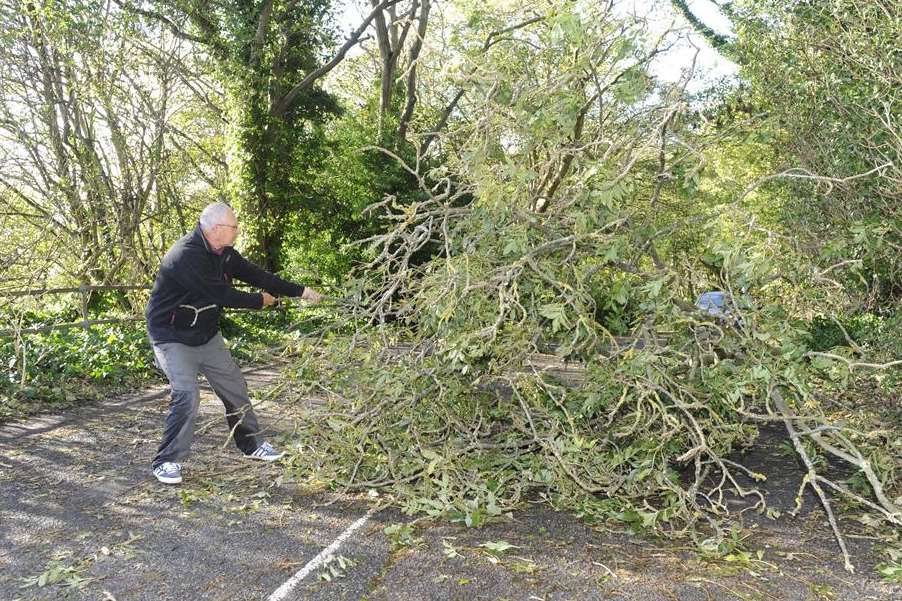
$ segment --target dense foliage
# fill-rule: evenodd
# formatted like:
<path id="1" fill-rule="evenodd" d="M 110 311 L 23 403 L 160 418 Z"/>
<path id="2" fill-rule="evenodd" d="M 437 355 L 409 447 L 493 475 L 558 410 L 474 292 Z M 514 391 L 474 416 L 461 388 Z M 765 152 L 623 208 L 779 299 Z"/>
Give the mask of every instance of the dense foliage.
<path id="1" fill-rule="evenodd" d="M 900 298 L 900 248 L 902 228 L 899 213 L 902 166 L 902 100 L 899 37 L 902 32 L 902 9 L 897 2 L 858 3 L 849 1 L 828 2 L 749 2 L 738 23 L 738 51 L 747 87 L 742 95 L 744 103 L 763 117 L 753 122 L 771 146 L 780 149 L 781 169 L 791 168 L 784 181 L 790 183 L 776 204 L 783 230 L 793 231 L 796 245 L 824 267 L 842 264 L 830 274 L 873 309 L 885 308 Z"/>
<path id="2" fill-rule="evenodd" d="M 863 292 L 825 275 L 835 270 L 811 240 L 835 251 L 848 234 L 831 223 L 798 233 L 802 194 L 823 193 L 826 204 L 847 173 L 858 173 L 852 157 L 842 177 L 804 172 L 812 186 L 791 186 L 741 170 L 738 184 L 721 178 L 762 145 L 767 152 L 748 162 L 760 169 L 776 152 L 785 161 L 795 149 L 777 136 L 737 147 L 735 130 L 713 131 L 686 107 L 681 86 L 655 86 L 645 68 L 661 42 L 644 35 L 644 24 L 588 4 L 538 9 L 532 2 L 486 20 L 484 13 L 466 15 L 473 38 L 503 29 L 516 30 L 467 69 L 460 117 L 440 140 L 445 154 L 440 168 L 405 166 L 416 174 L 426 198 L 409 205 L 388 201 L 373 207 L 388 231 L 368 239 L 369 260 L 348 288 L 358 307 L 351 318 L 366 324 L 351 341 L 337 336 L 330 352 L 301 364 L 299 394 L 325 394 L 328 401 L 310 420 L 301 455 L 343 488 L 383 490 L 406 510 L 482 523 L 538 493 L 560 507 L 578 507 L 585 516 L 665 531 L 722 533 L 730 502 L 767 509 L 756 483 L 768 476 L 743 467 L 736 452 L 754 443 L 762 425 L 781 423 L 800 460 L 800 490 L 811 487 L 826 511 L 850 570 L 851 564 L 833 507 L 838 496 L 885 524 L 902 525 L 899 425 L 883 428 L 883 412 L 835 398 L 839 389 L 873 382 L 855 369 L 881 367 L 860 357 L 866 351 L 850 337 L 879 339 L 820 315 L 845 308 Z M 707 316 L 693 304 L 699 291 L 725 290 L 728 316 Z M 866 168 L 860 182 L 869 191 L 893 185 L 890 174 Z M 844 463 L 856 475 L 850 480 L 830 472 L 826 459 Z M 879 247 L 856 248 L 859 265 L 878 260 Z M 560 360 L 582 366 L 574 380 Z M 848 232 L 856 209 L 846 206 Z M 774 120 L 756 124 L 772 132 Z"/>

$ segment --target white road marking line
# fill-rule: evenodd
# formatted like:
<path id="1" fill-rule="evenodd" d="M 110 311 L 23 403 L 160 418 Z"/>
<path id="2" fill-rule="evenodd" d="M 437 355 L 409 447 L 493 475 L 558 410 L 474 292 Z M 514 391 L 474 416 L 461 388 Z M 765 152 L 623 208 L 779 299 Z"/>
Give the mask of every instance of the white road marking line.
<path id="1" fill-rule="evenodd" d="M 365 524 L 376 511 L 374 507 L 347 528 L 344 532 L 293 576 L 272 593 L 265 601 L 283 601 L 295 586 L 299 583 L 314 570 L 325 564 L 333 555 L 341 545 L 346 540 L 357 530 Z"/>

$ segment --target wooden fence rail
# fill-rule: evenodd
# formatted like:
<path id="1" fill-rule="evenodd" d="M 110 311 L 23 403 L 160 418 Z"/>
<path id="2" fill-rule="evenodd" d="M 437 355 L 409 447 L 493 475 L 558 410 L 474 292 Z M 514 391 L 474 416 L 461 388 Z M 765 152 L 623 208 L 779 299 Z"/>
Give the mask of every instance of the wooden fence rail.
<path id="1" fill-rule="evenodd" d="M 44 289 L 29 289 L 17 291 L 0 291 L 0 298 L 28 297 L 29 296 L 42 296 L 46 294 L 57 294 L 78 292 L 84 294 L 94 291 L 105 290 L 135 290 L 150 289 L 150 285 L 84 285 L 84 286 L 64 288 Z"/>
<path id="2" fill-rule="evenodd" d="M 23 334 L 47 332 L 81 327 L 86 331 L 97 325 L 143 321 L 145 317 L 137 316 L 102 319 L 89 319 L 88 312 L 89 294 L 94 291 L 111 290 L 147 290 L 151 287 L 147 285 L 82 285 L 77 287 L 42 289 L 35 289 L 15 291 L 0 291 L 0 298 L 18 298 L 71 293 L 79 293 L 81 297 L 80 307 L 82 319 L 77 322 L 50 325 L 38 327 L 0 330 L 0 338 L 8 338 Z"/>
<path id="3" fill-rule="evenodd" d="M 94 326 L 108 324 L 145 321 L 145 317 L 125 317 L 121 318 L 114 318 L 83 321 L 50 325 L 41 327 L 0 330 L 0 338 L 14 337 L 20 334 L 25 334 L 46 332 L 76 328 L 82 328 L 89 329 Z"/>

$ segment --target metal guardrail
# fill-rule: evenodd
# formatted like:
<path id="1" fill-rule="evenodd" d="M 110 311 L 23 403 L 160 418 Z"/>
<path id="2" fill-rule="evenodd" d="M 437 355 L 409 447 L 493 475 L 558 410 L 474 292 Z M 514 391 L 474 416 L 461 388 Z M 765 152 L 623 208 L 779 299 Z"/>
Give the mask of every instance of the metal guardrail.
<path id="1" fill-rule="evenodd" d="M 86 331 L 92 327 L 99 325 L 144 321 L 144 316 L 101 319 L 89 319 L 88 312 L 88 306 L 89 294 L 94 291 L 111 290 L 146 290 L 152 288 L 147 285 L 82 285 L 77 287 L 72 287 L 41 289 L 30 289 L 15 291 L 0 291 L 0 298 L 18 298 L 71 293 L 79 293 L 81 297 L 81 320 L 77 322 L 54 324 L 39 327 L 25 328 L 18 328 L 0 330 L 0 338 L 7 338 L 25 334 L 46 332 L 83 327 Z"/>

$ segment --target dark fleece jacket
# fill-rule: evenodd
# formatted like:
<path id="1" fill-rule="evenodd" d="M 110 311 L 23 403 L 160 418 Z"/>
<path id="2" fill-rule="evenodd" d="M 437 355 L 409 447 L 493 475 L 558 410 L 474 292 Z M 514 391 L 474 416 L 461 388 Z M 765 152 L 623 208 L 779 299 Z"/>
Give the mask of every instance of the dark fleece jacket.
<path id="1" fill-rule="evenodd" d="M 284 280 L 247 261 L 232 247 L 225 247 L 220 255 L 212 251 L 199 226 L 194 231 L 177 241 L 164 257 L 145 311 L 149 336 L 152 343 L 177 342 L 192 346 L 203 345 L 215 336 L 219 328 L 219 317 L 223 307 L 261 309 L 263 301 L 262 294 L 239 291 L 232 286 L 232 280 L 237 279 L 264 290 L 275 296 L 301 296 L 305 287 Z"/>

